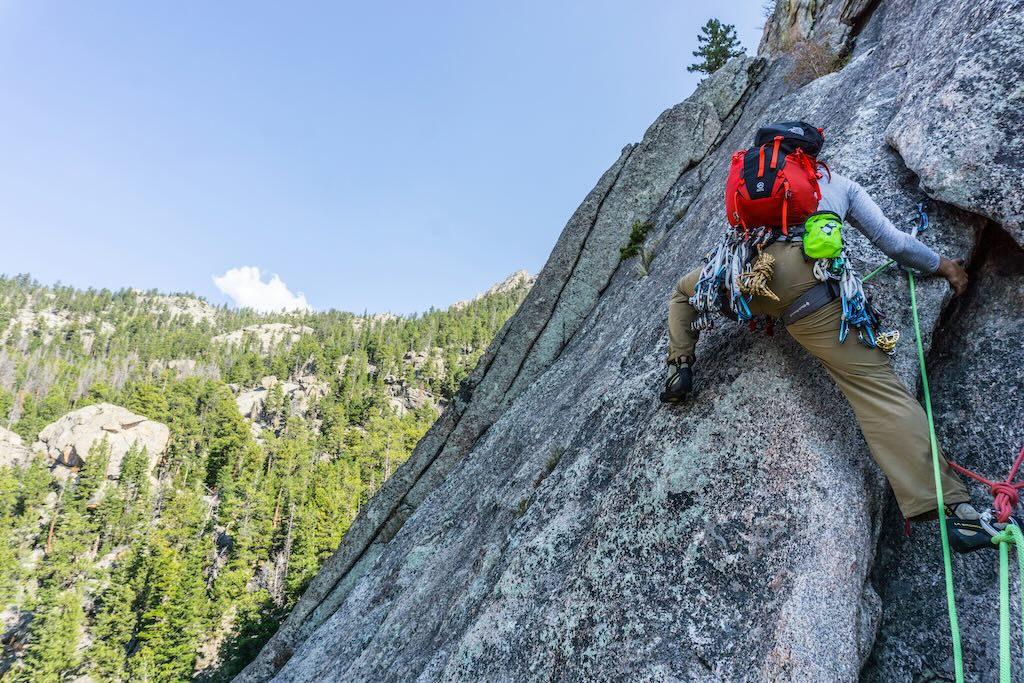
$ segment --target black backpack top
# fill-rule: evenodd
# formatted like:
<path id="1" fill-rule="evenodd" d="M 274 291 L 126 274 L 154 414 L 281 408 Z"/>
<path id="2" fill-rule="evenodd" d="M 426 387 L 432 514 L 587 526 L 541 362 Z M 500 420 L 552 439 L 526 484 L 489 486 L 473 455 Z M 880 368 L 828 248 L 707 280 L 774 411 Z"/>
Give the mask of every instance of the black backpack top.
<path id="1" fill-rule="evenodd" d="M 775 123 L 759 128 L 755 136 L 754 147 L 772 143 L 777 136 L 781 136 L 783 140 L 781 146 L 786 153 L 800 149 L 810 156 L 816 157 L 824 144 L 823 130 L 801 121 Z"/>

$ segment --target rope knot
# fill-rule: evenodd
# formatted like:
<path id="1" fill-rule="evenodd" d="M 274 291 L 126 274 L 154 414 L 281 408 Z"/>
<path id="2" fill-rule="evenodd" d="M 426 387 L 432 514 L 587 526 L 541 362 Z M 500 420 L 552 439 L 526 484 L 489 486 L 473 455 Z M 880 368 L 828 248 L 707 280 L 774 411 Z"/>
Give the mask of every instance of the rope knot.
<path id="1" fill-rule="evenodd" d="M 997 513 L 997 518 L 1000 523 L 1006 523 L 1019 501 L 1018 488 L 1009 482 L 996 482 L 991 485 L 991 491 L 994 497 L 994 507 Z"/>
<path id="2" fill-rule="evenodd" d="M 992 481 L 949 460 L 950 467 L 960 473 L 988 486 L 994 497 L 993 506 L 996 512 L 998 522 L 1004 523 L 1008 522 L 1012 513 L 1018 502 L 1019 496 L 1018 490 L 1024 487 L 1024 482 L 1012 483 L 1018 470 L 1024 461 L 1024 448 L 1022 448 L 1010 469 L 1009 473 L 1004 481 Z"/>

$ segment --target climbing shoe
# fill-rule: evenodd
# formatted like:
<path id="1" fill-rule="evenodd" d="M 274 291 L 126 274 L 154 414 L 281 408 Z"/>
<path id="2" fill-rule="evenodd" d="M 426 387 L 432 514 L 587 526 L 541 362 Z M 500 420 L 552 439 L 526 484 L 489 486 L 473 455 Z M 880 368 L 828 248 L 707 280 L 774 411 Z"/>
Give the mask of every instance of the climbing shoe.
<path id="1" fill-rule="evenodd" d="M 672 403 L 679 403 L 684 402 L 687 396 L 692 390 L 692 371 L 689 365 L 681 359 L 669 363 L 668 374 L 663 391 L 660 396 L 661 402 Z"/>
<path id="2" fill-rule="evenodd" d="M 990 541 L 994 536 L 1006 528 L 1006 524 L 998 522 L 992 510 L 980 513 L 969 503 L 959 503 L 952 506 L 946 505 L 945 510 L 947 531 L 951 547 L 958 553 L 967 553 L 983 549 L 995 549 L 996 545 Z M 1019 524 L 1018 520 L 1011 517 L 1008 523 Z"/>

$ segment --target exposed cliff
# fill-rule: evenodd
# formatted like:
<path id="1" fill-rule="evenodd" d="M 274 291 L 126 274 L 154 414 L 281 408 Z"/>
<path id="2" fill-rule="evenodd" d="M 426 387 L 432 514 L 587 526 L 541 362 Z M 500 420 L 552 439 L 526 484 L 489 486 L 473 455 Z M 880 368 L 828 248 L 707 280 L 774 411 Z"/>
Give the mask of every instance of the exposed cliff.
<path id="1" fill-rule="evenodd" d="M 999 475 L 1024 441 L 1021 326 L 1022 255 L 1021 246 L 1024 2 L 782 1 L 767 25 L 760 59 L 735 59 L 652 125 L 641 143 L 627 146 L 568 223 L 520 311 L 506 323 L 459 396 L 360 516 L 289 618 L 239 680 L 454 681 L 502 680 L 869 681 L 930 680 L 951 670 L 936 526 L 922 524 L 909 540 L 888 532 L 900 523 L 884 478 L 872 462 L 851 412 L 825 373 L 785 334 L 770 339 L 724 323 L 701 339 L 696 400 L 668 409 L 657 401 L 666 344 L 666 299 L 677 278 L 707 251 L 723 228 L 721 194 L 729 155 L 767 121 L 799 118 L 826 128 L 825 161 L 865 185 L 897 222 L 925 199 L 933 217 L 929 243 L 944 254 L 969 256 L 973 288 L 953 305 L 945 281 L 925 278 L 918 294 L 945 449 L 966 465 Z M 956 559 L 969 679 L 992 680 L 996 669 L 995 581 L 990 557 Z M 905 339 L 894 365 L 907 386 L 918 387 L 905 279 L 895 269 L 878 277 L 871 291 Z M 617 258 L 634 220 L 653 220 L 647 247 L 657 246 L 645 278 Z M 808 45 L 836 53 L 835 71 L 803 85 L 795 74 Z M 852 255 L 867 268 L 885 258 L 855 233 Z"/>

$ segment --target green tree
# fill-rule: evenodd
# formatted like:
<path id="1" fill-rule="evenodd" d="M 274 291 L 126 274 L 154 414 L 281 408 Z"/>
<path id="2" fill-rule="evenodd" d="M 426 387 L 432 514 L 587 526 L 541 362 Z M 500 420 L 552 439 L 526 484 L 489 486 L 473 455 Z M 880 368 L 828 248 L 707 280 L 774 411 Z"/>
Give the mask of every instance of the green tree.
<path id="1" fill-rule="evenodd" d="M 0 387 L 0 425 L 6 426 L 8 423 L 8 415 L 14 403 L 14 396 L 8 391 L 2 387 Z"/>
<path id="2" fill-rule="evenodd" d="M 736 34 L 734 25 L 728 24 L 722 24 L 718 19 L 710 19 L 701 29 L 698 39 L 699 48 L 691 54 L 703 60 L 687 67 L 687 71 L 694 72 L 713 73 L 723 66 L 729 59 L 744 54 Z"/>
<path id="3" fill-rule="evenodd" d="M 56 682 L 71 678 L 70 674 L 78 668 L 82 659 L 78 646 L 81 628 L 84 622 L 81 593 L 77 590 L 69 590 L 54 586 L 43 591 L 36 606 L 29 640 L 21 667 L 14 673 L 15 680 L 42 683 Z"/>
<path id="4" fill-rule="evenodd" d="M 132 580 L 138 568 L 136 559 L 133 555 L 121 558 L 112 575 L 110 583 L 96 601 L 94 623 L 91 630 L 92 643 L 87 653 L 86 660 L 97 680 L 114 681 L 125 680 L 125 669 L 130 645 L 134 637 L 138 618 L 133 609 L 137 596 Z"/>

